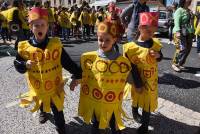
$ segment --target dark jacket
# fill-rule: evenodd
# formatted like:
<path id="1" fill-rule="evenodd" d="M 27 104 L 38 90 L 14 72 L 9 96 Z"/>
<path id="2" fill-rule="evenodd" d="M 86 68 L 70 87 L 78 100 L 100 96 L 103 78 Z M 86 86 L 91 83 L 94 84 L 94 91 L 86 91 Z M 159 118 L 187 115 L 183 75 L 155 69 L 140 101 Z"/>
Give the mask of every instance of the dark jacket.
<path id="1" fill-rule="evenodd" d="M 138 28 L 139 22 L 139 13 L 144 12 L 149 12 L 149 8 L 146 4 L 146 3 L 142 5 L 137 1 L 139 0 L 136 0 L 126 8 L 123 11 L 121 15 L 122 24 L 124 24 L 128 25 L 128 31 L 126 32 L 130 33 L 128 32 L 133 32 Z"/>

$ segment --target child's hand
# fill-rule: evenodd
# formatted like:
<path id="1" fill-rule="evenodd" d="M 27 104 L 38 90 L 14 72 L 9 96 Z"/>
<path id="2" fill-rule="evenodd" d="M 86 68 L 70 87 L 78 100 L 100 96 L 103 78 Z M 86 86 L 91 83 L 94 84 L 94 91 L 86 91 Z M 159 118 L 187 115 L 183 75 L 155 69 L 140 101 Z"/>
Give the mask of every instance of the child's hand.
<path id="1" fill-rule="evenodd" d="M 176 32 L 176 36 L 179 40 L 181 35 L 180 33 L 181 32 Z"/>
<path id="2" fill-rule="evenodd" d="M 27 60 L 26 64 L 26 68 L 29 69 L 30 69 L 38 63 L 30 60 Z"/>
<path id="3" fill-rule="evenodd" d="M 70 84 L 70 90 L 73 91 L 74 91 L 75 87 L 80 83 L 80 80 L 76 79 L 73 79 Z"/>
<path id="4" fill-rule="evenodd" d="M 64 88 L 65 82 L 64 81 L 60 82 L 60 84 L 58 86 L 57 91 L 59 94 L 64 91 Z"/>
<path id="5" fill-rule="evenodd" d="M 143 92 L 143 88 L 135 88 L 136 92 L 140 94 Z"/>
<path id="6" fill-rule="evenodd" d="M 156 59 L 160 58 L 160 53 L 156 51 L 152 50 L 149 51 L 150 56 L 156 58 Z"/>

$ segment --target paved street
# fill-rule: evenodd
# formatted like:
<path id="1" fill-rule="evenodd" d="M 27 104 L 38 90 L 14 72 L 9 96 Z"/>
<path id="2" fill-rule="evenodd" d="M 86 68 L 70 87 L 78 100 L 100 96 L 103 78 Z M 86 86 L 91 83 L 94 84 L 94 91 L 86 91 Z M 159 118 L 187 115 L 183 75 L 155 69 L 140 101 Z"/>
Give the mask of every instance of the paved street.
<path id="1" fill-rule="evenodd" d="M 193 48 L 185 66 L 186 66 L 185 70 L 181 73 L 176 73 L 172 71 L 170 63 L 174 52 L 174 45 L 168 45 L 166 39 L 161 39 L 164 47 L 162 50 L 164 58 L 159 64 L 159 109 L 154 113 L 152 115 L 149 129 L 151 134 L 200 134 L 200 77 L 195 77 L 195 73 L 200 70 L 200 61 L 196 53 L 196 48 Z M 18 106 L 18 100 L 16 97 L 27 90 L 27 86 L 23 75 L 17 73 L 12 66 L 14 57 L 12 57 L 12 52 L 6 53 L 1 52 L 4 47 L 0 46 L 0 85 L 1 85 L 0 92 L 1 97 L 0 98 L 0 134 L 55 134 L 56 132 L 54 128 L 54 122 L 51 114 L 49 114 L 49 120 L 45 125 L 40 125 L 38 121 L 38 113 L 30 113 L 27 109 L 23 109 Z M 79 87 L 73 92 L 69 91 L 68 85 L 65 86 L 66 96 L 64 113 L 65 111 L 66 127 L 69 134 L 88 134 L 91 127 L 83 123 L 81 119 L 77 117 L 77 110 L 79 98 Z M 90 42 L 74 41 L 64 42 L 65 49 L 73 59 L 75 61 L 79 64 L 80 55 L 84 52 L 98 49 L 97 48 L 97 42 L 94 38 Z M 141 125 L 131 120 L 124 119 L 127 129 L 123 131 L 128 134 L 136 134 L 136 129 Z M 124 107 L 130 117 L 131 115 L 130 98 L 124 100 Z M 69 76 L 69 75 L 66 71 L 64 75 Z M 12 50 L 9 47 L 5 49 L 8 49 Z"/>

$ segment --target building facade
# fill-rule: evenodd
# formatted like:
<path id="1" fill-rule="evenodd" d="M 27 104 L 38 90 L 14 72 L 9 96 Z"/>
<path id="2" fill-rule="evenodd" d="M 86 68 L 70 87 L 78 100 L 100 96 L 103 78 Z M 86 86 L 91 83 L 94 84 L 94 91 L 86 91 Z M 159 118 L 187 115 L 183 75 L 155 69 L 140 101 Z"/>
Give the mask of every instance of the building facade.
<path id="1" fill-rule="evenodd" d="M 51 2 L 51 6 L 55 7 L 53 6 L 56 6 L 57 7 L 61 5 L 65 7 L 68 7 L 74 5 L 74 4 L 81 5 L 81 4 L 83 0 L 33 0 L 35 1 L 44 3 L 45 1 L 49 1 Z M 150 3 L 154 3 L 158 2 L 166 6 L 170 6 L 171 5 L 175 2 L 179 2 L 179 0 L 151 0 L 147 1 Z M 115 0 L 117 4 L 130 3 L 134 0 Z M 197 1 L 200 1 L 200 0 L 192 0 L 192 3 L 190 8 L 194 11 L 196 9 L 196 5 Z M 106 0 L 84 0 L 91 4 L 92 3 L 94 3 L 96 1 L 108 1 Z M 13 1 L 11 0 L 5 0 L 8 1 Z M 0 0 L 1 1 L 6 1 L 4 0 Z"/>

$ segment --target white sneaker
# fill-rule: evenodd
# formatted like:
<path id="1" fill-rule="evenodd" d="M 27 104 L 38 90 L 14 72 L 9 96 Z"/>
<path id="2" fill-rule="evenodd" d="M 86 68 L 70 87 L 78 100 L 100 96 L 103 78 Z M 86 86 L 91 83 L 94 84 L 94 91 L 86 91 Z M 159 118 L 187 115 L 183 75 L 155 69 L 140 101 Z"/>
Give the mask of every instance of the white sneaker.
<path id="1" fill-rule="evenodd" d="M 185 69 L 185 67 L 183 66 L 179 66 L 180 69 Z"/>
<path id="2" fill-rule="evenodd" d="M 194 75 L 197 77 L 200 77 L 200 73 L 198 73 Z"/>
<path id="3" fill-rule="evenodd" d="M 181 70 L 179 67 L 173 64 L 172 65 L 172 69 L 177 72 L 180 72 Z"/>

